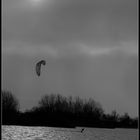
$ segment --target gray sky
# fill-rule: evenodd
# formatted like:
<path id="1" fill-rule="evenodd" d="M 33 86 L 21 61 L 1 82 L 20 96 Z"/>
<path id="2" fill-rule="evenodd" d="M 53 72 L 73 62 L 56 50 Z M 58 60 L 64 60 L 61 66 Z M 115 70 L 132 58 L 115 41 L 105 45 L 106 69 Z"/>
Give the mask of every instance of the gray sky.
<path id="1" fill-rule="evenodd" d="M 16 95 L 19 100 L 21 105 L 21 109 L 28 109 L 36 105 L 42 96 L 47 93 L 59 93 L 66 96 L 70 95 L 75 96 L 79 96 L 82 98 L 87 98 L 91 97 L 101 103 L 106 112 L 110 112 L 114 109 L 121 114 L 127 111 L 130 115 L 134 116 L 138 115 L 138 32 L 138 12 L 137 14 L 138 0 L 3 0 L 2 5 L 2 84 L 2 88 L 11 91 Z M 40 77 L 37 77 L 35 70 L 35 63 L 41 59 L 45 59 L 47 63 L 45 67 L 42 67 L 42 73 Z"/>

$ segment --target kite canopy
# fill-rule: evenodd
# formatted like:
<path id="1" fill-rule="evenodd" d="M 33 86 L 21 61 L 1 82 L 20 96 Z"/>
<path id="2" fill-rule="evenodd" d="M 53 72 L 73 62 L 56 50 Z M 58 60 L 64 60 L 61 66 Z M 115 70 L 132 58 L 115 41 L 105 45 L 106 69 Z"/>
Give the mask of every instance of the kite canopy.
<path id="1" fill-rule="evenodd" d="M 46 63 L 46 61 L 44 60 L 42 60 L 37 63 L 36 64 L 36 72 L 39 77 L 41 73 L 41 65 L 45 65 Z"/>

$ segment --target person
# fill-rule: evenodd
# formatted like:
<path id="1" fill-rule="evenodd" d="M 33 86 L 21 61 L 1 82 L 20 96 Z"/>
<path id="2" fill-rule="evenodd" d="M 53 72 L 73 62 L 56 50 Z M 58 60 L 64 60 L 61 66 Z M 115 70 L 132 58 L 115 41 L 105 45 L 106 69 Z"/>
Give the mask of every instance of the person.
<path id="1" fill-rule="evenodd" d="M 81 131 L 81 134 L 84 130 L 84 127 Z"/>

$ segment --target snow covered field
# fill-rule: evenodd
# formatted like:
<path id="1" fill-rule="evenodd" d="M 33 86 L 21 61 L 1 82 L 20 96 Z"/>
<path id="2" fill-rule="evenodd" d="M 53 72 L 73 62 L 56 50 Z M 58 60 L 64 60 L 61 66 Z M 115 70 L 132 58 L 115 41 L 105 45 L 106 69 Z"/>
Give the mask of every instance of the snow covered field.
<path id="1" fill-rule="evenodd" d="M 82 134 L 81 132 L 80 132 L 82 128 L 78 127 L 74 129 L 68 128 L 63 128 L 45 127 L 35 127 L 17 126 L 9 126 L 5 125 L 3 126 L 2 127 L 2 140 L 138 140 L 138 129 L 109 129 L 91 128 L 85 128 L 85 129 Z"/>

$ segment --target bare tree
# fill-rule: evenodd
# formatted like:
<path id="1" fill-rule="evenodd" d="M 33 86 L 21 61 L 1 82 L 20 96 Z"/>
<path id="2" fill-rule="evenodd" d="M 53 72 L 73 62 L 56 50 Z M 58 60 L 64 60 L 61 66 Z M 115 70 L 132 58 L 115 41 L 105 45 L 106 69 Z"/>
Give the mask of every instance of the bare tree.
<path id="1" fill-rule="evenodd" d="M 11 92 L 7 91 L 3 91 L 1 92 L 2 102 L 2 111 L 4 112 L 8 112 L 6 113 L 11 112 L 15 112 L 19 111 L 19 103 L 17 99 Z"/>

